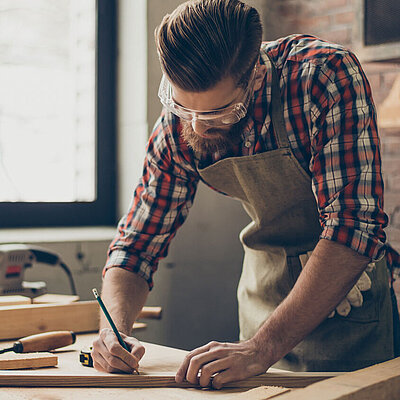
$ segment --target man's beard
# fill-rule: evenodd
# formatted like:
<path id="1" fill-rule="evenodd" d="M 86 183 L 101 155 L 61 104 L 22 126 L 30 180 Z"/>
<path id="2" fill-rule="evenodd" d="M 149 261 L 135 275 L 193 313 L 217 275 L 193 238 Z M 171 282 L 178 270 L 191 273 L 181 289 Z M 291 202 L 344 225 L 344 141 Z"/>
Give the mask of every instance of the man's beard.
<path id="1" fill-rule="evenodd" d="M 231 126 L 229 130 L 226 130 L 218 128 L 211 128 L 205 132 L 211 137 L 204 138 L 200 136 L 194 131 L 190 122 L 181 120 L 182 128 L 181 134 L 183 139 L 194 152 L 201 155 L 218 153 L 225 154 L 235 146 L 241 142 L 242 138 L 242 132 L 248 121 L 248 113 L 245 118 L 242 119 L 237 123 Z"/>

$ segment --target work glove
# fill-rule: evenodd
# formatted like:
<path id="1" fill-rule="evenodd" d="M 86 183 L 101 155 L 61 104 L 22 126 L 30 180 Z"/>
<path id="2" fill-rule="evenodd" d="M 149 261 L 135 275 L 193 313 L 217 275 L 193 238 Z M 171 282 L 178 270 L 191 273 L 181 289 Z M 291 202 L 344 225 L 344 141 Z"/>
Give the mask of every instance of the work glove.
<path id="1" fill-rule="evenodd" d="M 366 270 L 361 275 L 358 281 L 348 293 L 345 298 L 341 301 L 331 313 L 327 318 L 332 318 L 335 314 L 335 312 L 341 316 L 346 317 L 350 312 L 352 307 L 361 307 L 363 303 L 363 297 L 362 292 L 366 291 L 371 289 L 371 280 L 366 272 L 367 271 L 372 271 L 376 264 L 372 262 L 368 264 Z M 299 257 L 302 268 L 304 268 L 306 264 L 312 253 L 310 250 L 309 252 L 299 255 Z"/>

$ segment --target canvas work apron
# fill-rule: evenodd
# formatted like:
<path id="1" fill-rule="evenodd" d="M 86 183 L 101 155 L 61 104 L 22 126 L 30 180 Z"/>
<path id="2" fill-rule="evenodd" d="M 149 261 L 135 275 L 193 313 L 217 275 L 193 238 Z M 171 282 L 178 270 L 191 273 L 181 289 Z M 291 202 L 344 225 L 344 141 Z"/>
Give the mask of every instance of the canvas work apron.
<path id="1" fill-rule="evenodd" d="M 293 287 L 301 271 L 298 255 L 314 249 L 321 232 L 315 198 L 312 192 L 311 179 L 298 162 L 289 145 L 285 126 L 277 72 L 270 59 L 272 67 L 272 84 L 271 117 L 278 145 L 276 150 L 253 155 L 223 159 L 199 171 L 201 178 L 213 187 L 241 201 L 252 222 L 242 230 L 240 237 L 245 253 L 242 273 L 238 288 L 240 335 L 241 340 L 250 339 L 262 324 L 285 298 Z M 335 316 L 322 322 L 312 333 L 279 362 L 276 366 L 295 371 L 348 371 L 393 358 L 393 330 L 392 309 L 388 284 L 388 273 L 384 258 L 369 275 L 372 281 L 372 289 L 364 293 L 364 304 L 359 308 L 353 308 L 348 317 Z"/>

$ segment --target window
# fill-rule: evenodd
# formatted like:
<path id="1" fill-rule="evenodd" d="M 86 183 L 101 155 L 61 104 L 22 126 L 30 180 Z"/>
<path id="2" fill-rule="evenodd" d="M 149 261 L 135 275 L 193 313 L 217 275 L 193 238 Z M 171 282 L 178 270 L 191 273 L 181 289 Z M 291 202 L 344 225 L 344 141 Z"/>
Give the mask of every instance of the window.
<path id="1" fill-rule="evenodd" d="M 354 19 L 353 34 L 352 41 L 354 50 L 361 62 L 379 61 L 390 62 L 400 62 L 400 24 L 398 23 L 400 14 L 400 5 L 399 0 L 384 0 L 380 1 L 372 0 L 355 0 L 354 5 L 356 18 Z"/>
<path id="2" fill-rule="evenodd" d="M 378 2 L 374 0 L 365 0 L 364 23 L 364 41 L 366 45 L 376 45 L 396 42 L 400 42 L 400 27 L 399 23 L 400 15 L 400 4 L 399 0 L 382 0 Z"/>
<path id="3" fill-rule="evenodd" d="M 44 0 L 38 1 L 16 0 L 0 0 L 0 222 L 0 227 L 104 225 L 115 223 L 115 72 L 116 8 L 114 0 Z"/>

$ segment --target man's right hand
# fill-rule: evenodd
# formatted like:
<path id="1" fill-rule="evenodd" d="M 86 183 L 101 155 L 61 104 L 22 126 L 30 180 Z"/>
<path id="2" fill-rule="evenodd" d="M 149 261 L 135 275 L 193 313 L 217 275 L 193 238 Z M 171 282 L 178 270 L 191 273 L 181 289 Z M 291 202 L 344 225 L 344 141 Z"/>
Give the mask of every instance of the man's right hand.
<path id="1" fill-rule="evenodd" d="M 93 348 L 92 355 L 94 368 L 99 371 L 113 373 L 119 373 L 123 372 L 128 373 L 132 373 L 138 369 L 140 360 L 143 356 L 145 352 L 144 346 L 136 339 L 121 333 L 121 336 L 123 340 L 127 345 L 130 351 L 126 351 L 120 344 L 114 332 L 109 328 L 105 328 L 100 330 L 98 338 L 93 343 Z"/>

